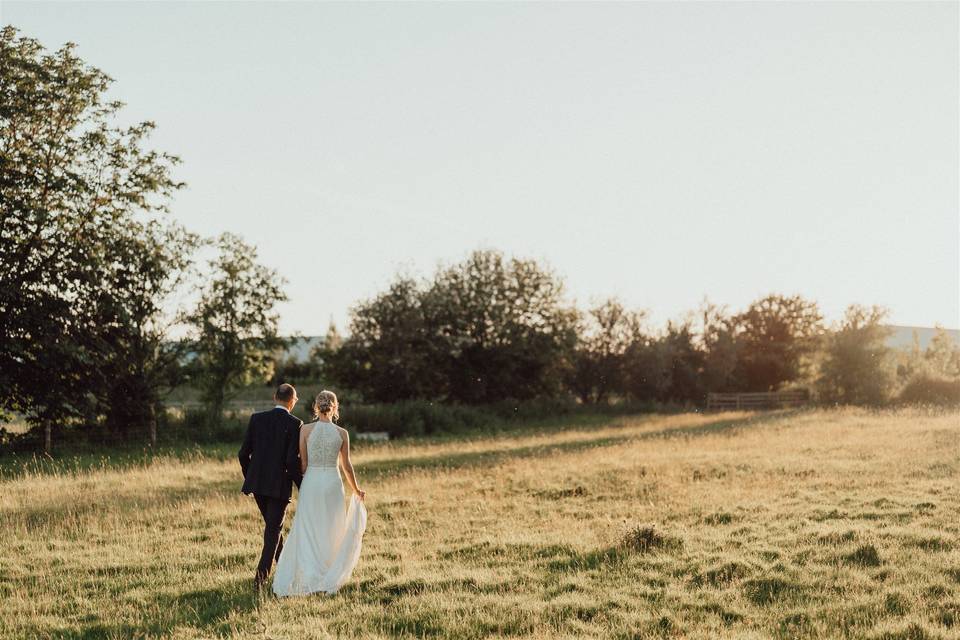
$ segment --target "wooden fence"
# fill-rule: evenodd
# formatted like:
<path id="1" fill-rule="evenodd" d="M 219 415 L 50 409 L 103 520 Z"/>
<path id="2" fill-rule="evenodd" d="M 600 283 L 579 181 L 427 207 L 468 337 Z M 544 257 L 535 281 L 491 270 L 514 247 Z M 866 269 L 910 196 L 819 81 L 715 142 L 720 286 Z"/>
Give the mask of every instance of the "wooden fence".
<path id="1" fill-rule="evenodd" d="M 787 408 L 805 405 L 809 402 L 809 391 L 801 390 L 774 392 L 719 393 L 707 393 L 707 410 L 725 410 Z"/>

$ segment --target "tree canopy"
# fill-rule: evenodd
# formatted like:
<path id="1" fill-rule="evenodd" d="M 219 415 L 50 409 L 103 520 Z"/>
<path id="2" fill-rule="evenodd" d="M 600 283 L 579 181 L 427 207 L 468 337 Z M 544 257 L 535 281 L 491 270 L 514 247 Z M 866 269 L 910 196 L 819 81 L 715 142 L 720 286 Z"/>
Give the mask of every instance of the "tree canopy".
<path id="1" fill-rule="evenodd" d="M 184 290 L 198 285 L 194 252 L 202 241 L 168 215 L 172 197 L 184 185 L 173 176 L 178 157 L 149 147 L 153 122 L 119 126 L 122 103 L 105 98 L 112 80 L 103 72 L 81 61 L 71 43 L 52 53 L 8 25 L 0 31 L 0 411 L 21 413 L 32 425 L 45 425 L 48 449 L 52 432 L 72 423 L 100 426 L 119 436 L 145 428 L 156 438 L 156 409 L 163 391 L 180 381 L 186 345 L 174 335 L 187 317 Z M 224 258 L 213 270 L 233 268 L 245 277 L 229 284 L 208 286 L 193 317 L 219 318 L 214 310 L 218 296 L 232 290 L 237 299 L 246 300 L 269 278 L 248 260 Z M 227 332 L 236 329 L 242 341 L 252 323 L 261 322 L 266 335 L 276 320 L 263 311 L 222 329 Z M 225 256 L 238 247 L 239 240 L 222 240 Z"/>

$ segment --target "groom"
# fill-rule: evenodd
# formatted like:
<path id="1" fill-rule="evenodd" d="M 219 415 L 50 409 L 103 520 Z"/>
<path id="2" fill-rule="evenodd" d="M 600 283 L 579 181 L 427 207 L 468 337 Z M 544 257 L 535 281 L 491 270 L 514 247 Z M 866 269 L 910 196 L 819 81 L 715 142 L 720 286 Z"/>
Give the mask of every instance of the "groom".
<path id="1" fill-rule="evenodd" d="M 282 547 L 281 531 L 285 510 L 290 500 L 293 482 L 300 486 L 299 433 L 302 421 L 290 413 L 298 400 L 295 388 L 289 384 L 282 384 L 275 390 L 274 399 L 276 405 L 272 410 L 256 413 L 251 416 L 243 443 L 238 455 L 244 478 L 242 493 L 253 494 L 264 521 L 263 547 L 253 585 L 259 589 L 266 579 L 271 569 L 275 558 L 279 558 Z"/>

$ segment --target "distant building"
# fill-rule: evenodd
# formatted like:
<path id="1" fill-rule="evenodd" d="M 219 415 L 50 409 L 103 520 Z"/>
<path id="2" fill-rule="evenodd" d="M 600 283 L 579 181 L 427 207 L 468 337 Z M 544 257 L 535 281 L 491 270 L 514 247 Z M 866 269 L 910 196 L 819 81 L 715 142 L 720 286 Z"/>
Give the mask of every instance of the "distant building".
<path id="1" fill-rule="evenodd" d="M 309 360 L 314 350 L 324 342 L 324 336 L 302 336 L 294 339 L 292 345 L 286 349 L 285 359 L 291 359 L 295 362 L 302 363 Z"/>
<path id="2" fill-rule="evenodd" d="M 916 332 L 919 343 L 919 348 L 924 351 L 936 333 L 937 329 L 926 327 L 919 327 L 892 325 L 887 326 L 893 330 L 887 341 L 888 346 L 898 349 L 903 348 L 911 348 L 914 340 L 914 332 Z M 952 339 L 954 343 L 960 346 L 960 330 L 952 329 L 946 329 L 947 333 Z"/>

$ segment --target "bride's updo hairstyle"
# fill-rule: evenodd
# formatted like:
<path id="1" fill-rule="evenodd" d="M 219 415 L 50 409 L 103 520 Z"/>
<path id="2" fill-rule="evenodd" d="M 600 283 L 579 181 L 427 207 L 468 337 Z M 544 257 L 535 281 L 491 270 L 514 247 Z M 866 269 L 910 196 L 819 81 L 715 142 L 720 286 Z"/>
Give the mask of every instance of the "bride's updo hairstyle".
<path id="1" fill-rule="evenodd" d="M 336 394 L 328 390 L 324 390 L 317 394 L 312 406 L 312 410 L 314 418 L 318 418 L 322 415 L 331 414 L 330 417 L 333 422 L 339 420 L 339 410 L 338 400 Z"/>

